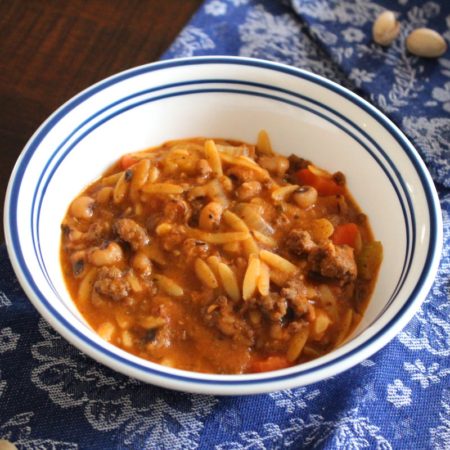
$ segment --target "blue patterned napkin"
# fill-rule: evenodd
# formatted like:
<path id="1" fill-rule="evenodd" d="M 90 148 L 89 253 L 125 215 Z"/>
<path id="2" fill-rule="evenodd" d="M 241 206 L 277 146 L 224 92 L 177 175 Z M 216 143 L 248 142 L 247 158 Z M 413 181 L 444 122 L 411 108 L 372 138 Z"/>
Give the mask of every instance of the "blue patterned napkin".
<path id="1" fill-rule="evenodd" d="M 219 54 L 257 57 L 283 62 L 321 74 L 357 91 L 382 109 L 412 139 L 429 167 L 439 191 L 444 217 L 444 251 L 437 279 L 424 304 L 410 324 L 388 345 L 370 359 L 341 375 L 306 387 L 251 397 L 218 397 L 182 394 L 150 386 L 117 374 L 83 355 L 52 330 L 33 308 L 14 277 L 4 247 L 0 247 L 0 439 L 7 439 L 23 449 L 139 449 L 144 448 L 241 450 L 293 448 L 342 449 L 450 449 L 450 153 L 450 57 L 448 53 L 438 60 L 428 61 L 406 54 L 402 38 L 386 50 L 371 43 L 371 23 L 384 7 L 397 11 L 402 22 L 402 37 L 413 28 L 426 25 L 439 30 L 450 42 L 450 1 L 391 0 L 344 0 L 207 0 L 166 53 L 164 58 Z"/>

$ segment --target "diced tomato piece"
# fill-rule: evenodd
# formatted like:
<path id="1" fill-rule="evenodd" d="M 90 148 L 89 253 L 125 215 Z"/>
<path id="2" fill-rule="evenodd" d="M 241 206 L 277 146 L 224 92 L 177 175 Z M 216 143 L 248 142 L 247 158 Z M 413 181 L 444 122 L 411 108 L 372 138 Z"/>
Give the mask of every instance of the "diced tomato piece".
<path id="1" fill-rule="evenodd" d="M 336 226 L 333 234 L 331 238 L 334 244 L 339 245 L 343 245 L 345 244 L 355 248 L 357 247 L 360 236 L 360 232 L 358 226 L 354 223 L 347 223 Z"/>
<path id="2" fill-rule="evenodd" d="M 300 184 L 304 185 L 308 185 L 314 187 L 320 195 L 325 195 L 323 196 L 331 195 L 344 194 L 344 187 L 339 185 L 331 178 L 324 177 L 313 173 L 309 169 L 305 168 L 306 169 L 300 169 L 296 174 L 298 180 Z"/>
<path id="3" fill-rule="evenodd" d="M 312 173 L 309 169 L 305 168 L 304 169 L 300 169 L 296 174 L 297 177 L 300 183 L 304 185 L 308 185 L 313 186 L 317 181 L 318 176 Z"/>
<path id="4" fill-rule="evenodd" d="M 265 372 L 270 371 L 277 370 L 289 367 L 292 365 L 285 357 L 281 356 L 270 356 L 264 359 L 254 359 L 250 366 L 250 372 L 255 373 Z"/>
<path id="5" fill-rule="evenodd" d="M 122 170 L 126 170 L 127 169 L 134 164 L 140 160 L 132 154 L 126 154 L 122 156 L 120 163 Z"/>

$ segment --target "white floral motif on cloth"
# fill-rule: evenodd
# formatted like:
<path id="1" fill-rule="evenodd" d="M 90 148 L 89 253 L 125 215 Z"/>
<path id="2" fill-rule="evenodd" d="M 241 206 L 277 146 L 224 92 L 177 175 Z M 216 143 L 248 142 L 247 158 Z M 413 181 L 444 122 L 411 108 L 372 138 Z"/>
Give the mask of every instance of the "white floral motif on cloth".
<path id="1" fill-rule="evenodd" d="M 281 408 L 284 408 L 287 413 L 294 413 L 298 408 L 302 409 L 306 409 L 308 407 L 308 403 L 312 401 L 320 395 L 320 390 L 316 389 L 310 391 L 308 388 L 302 387 L 304 388 L 291 389 L 280 391 L 273 393 L 269 394 L 271 398 L 275 400 L 275 405 Z"/>
<path id="2" fill-rule="evenodd" d="M 345 449 L 357 449 L 372 448 L 378 450 L 392 450 L 392 445 L 380 432 L 379 428 L 370 423 L 368 418 L 358 416 L 357 410 L 351 410 L 348 415 L 333 421 L 327 421 L 320 415 L 309 415 L 305 420 L 298 418 L 290 419 L 285 427 L 274 423 L 266 423 L 261 431 L 250 431 L 239 433 L 238 440 L 224 443 L 217 446 L 216 450 L 242 450 L 265 449 L 297 448 L 308 449 L 334 448 Z"/>
<path id="3" fill-rule="evenodd" d="M 244 22 L 239 27 L 239 34 L 242 44 L 238 53 L 242 56 L 265 59 L 282 62 L 307 69 L 322 75 L 339 81 L 339 75 L 333 63 L 324 60 L 319 48 L 306 36 L 302 32 L 302 25 L 288 13 L 276 16 L 272 14 L 262 5 L 258 5 L 249 9 Z"/>
<path id="4" fill-rule="evenodd" d="M 179 56 L 180 57 L 186 57 L 193 56 L 196 51 L 206 50 L 215 48 L 215 44 L 206 33 L 197 27 L 191 26 L 187 26 L 180 34 L 174 42 L 173 47 Z"/>
<path id="5" fill-rule="evenodd" d="M 436 362 L 432 363 L 430 366 L 426 367 L 424 363 L 418 358 L 414 363 L 406 362 L 404 363 L 404 367 L 405 371 L 409 373 L 411 377 L 411 380 L 419 382 L 421 387 L 425 389 L 433 385 L 439 383 L 448 376 L 450 376 L 450 368 L 441 368 L 440 364 Z"/>
<path id="6" fill-rule="evenodd" d="M 446 449 L 450 448 L 450 389 L 445 389 L 442 396 L 441 405 L 441 410 L 439 413 L 440 425 L 434 428 L 430 428 L 431 440 L 434 449 Z"/>
<path id="7" fill-rule="evenodd" d="M 387 385 L 387 401 L 391 402 L 395 407 L 399 408 L 411 405 L 412 401 L 411 395 L 413 391 L 409 387 L 405 386 L 400 379 L 395 379 L 393 383 Z"/>
<path id="8" fill-rule="evenodd" d="M 11 328 L 7 327 L 7 328 L 0 329 L 0 354 L 6 352 L 15 350 L 17 346 L 20 336 L 19 334 L 13 332 Z"/>
<path id="9" fill-rule="evenodd" d="M 425 301 L 408 328 L 399 334 L 398 338 L 401 343 L 413 351 L 418 351 L 425 350 L 433 355 L 448 358 L 450 355 L 450 305 L 449 301 L 450 295 L 450 281 L 449 277 L 450 261 L 450 194 L 446 194 L 442 199 L 444 230 L 444 236 L 446 239 L 443 250 L 441 263 L 435 283 L 432 289 L 431 293 Z M 429 144 L 433 145 L 431 139 Z"/>
<path id="10" fill-rule="evenodd" d="M 0 291 L 0 308 L 4 307 L 11 306 L 11 301 L 5 294 L 5 293 Z"/>
<path id="11" fill-rule="evenodd" d="M 445 111 L 450 112 L 450 82 L 446 82 L 443 87 L 437 87 L 433 88 L 432 93 L 432 95 L 433 99 L 437 100 L 437 101 L 442 103 L 442 106 Z"/>
<path id="12" fill-rule="evenodd" d="M 11 442 L 19 449 L 32 450 L 38 449 L 53 450 L 74 450 L 79 448 L 77 444 L 75 443 L 64 442 L 60 440 L 45 439 L 39 438 L 33 438 L 32 435 L 34 434 L 30 423 L 35 413 L 33 412 L 27 412 L 14 415 L 2 423 L 0 421 L 0 440 L 5 440 Z M 0 405 L 3 404 L 2 396 L 6 391 L 8 387 L 6 380 L 2 380 L 2 373 L 0 370 Z"/>
<path id="13" fill-rule="evenodd" d="M 225 14 L 227 10 L 227 5 L 223 1 L 217 0 L 213 0 L 205 5 L 205 12 L 208 14 L 215 16 L 220 16 Z"/>
<path id="14" fill-rule="evenodd" d="M 89 424 L 96 430 L 106 432 L 120 429 L 124 436 L 124 444 L 136 446 L 149 446 L 154 442 L 161 442 L 167 449 L 195 449 L 203 426 L 203 418 L 209 415 L 217 401 L 212 396 L 191 396 L 179 394 L 174 405 L 163 398 L 159 389 L 153 388 L 149 391 L 145 385 L 125 376 L 120 383 L 105 370 L 87 357 L 80 358 L 76 351 L 71 353 L 67 343 L 41 319 L 39 326 L 43 339 L 32 347 L 32 353 L 37 363 L 32 373 L 31 380 L 39 388 L 47 392 L 53 402 L 63 408 L 81 408 Z"/>

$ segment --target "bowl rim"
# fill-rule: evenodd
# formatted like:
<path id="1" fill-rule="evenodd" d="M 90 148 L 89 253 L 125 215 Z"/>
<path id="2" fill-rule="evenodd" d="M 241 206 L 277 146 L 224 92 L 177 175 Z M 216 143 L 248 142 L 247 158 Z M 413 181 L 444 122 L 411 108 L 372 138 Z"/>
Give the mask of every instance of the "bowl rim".
<path id="1" fill-rule="evenodd" d="M 10 260 L 21 285 L 30 300 L 46 320 L 71 343 L 100 362 L 122 373 L 133 376 L 150 383 L 184 391 L 221 394 L 259 393 L 292 386 L 305 385 L 339 373 L 369 357 L 390 341 L 408 322 L 426 297 L 438 268 L 443 241 L 442 220 L 438 196 L 430 175 L 414 147 L 399 129 L 382 113 L 372 105 L 349 90 L 326 78 L 288 65 L 251 58 L 218 56 L 208 56 L 161 61 L 135 67 L 113 75 L 89 87 L 70 99 L 59 108 L 40 126 L 29 140 L 19 157 L 11 175 L 6 195 L 4 219 L 6 244 Z M 19 188 L 21 178 L 29 160 L 44 138 L 62 117 L 84 101 L 104 89 L 123 80 L 146 73 L 189 65 L 195 66 L 204 64 L 235 64 L 273 70 L 283 74 L 292 75 L 320 85 L 345 98 L 369 114 L 397 141 L 410 161 L 421 181 L 421 186 L 427 199 L 430 224 L 430 239 L 424 266 L 411 293 L 400 310 L 376 333 L 357 347 L 330 361 L 307 370 L 285 374 L 283 370 L 259 374 L 229 375 L 201 374 L 194 372 L 169 369 L 154 363 L 155 368 L 140 365 L 109 351 L 79 332 L 68 319 L 62 316 L 40 295 L 32 277 L 27 275 L 27 266 L 20 249 L 17 226 L 14 221 L 18 206 L 13 199 Z M 317 374 L 317 378 L 308 382 L 301 381 L 309 372 Z"/>

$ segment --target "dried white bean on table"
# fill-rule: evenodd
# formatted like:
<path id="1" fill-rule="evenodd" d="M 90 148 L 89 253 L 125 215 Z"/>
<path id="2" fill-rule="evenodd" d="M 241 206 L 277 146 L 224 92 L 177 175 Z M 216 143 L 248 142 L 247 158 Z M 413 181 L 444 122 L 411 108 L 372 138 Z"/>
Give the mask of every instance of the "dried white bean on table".
<path id="1" fill-rule="evenodd" d="M 446 51 L 448 46 L 444 38 L 437 32 L 428 28 L 419 28 L 409 34 L 406 40 L 406 44 L 408 51 L 415 55 L 430 58 L 435 58 L 443 55 Z"/>
<path id="2" fill-rule="evenodd" d="M 385 11 L 380 14 L 374 23 L 372 30 L 373 40 L 377 43 L 383 46 L 388 46 L 396 39 L 400 32 L 400 24 L 397 20 L 395 14 L 391 11 Z"/>

